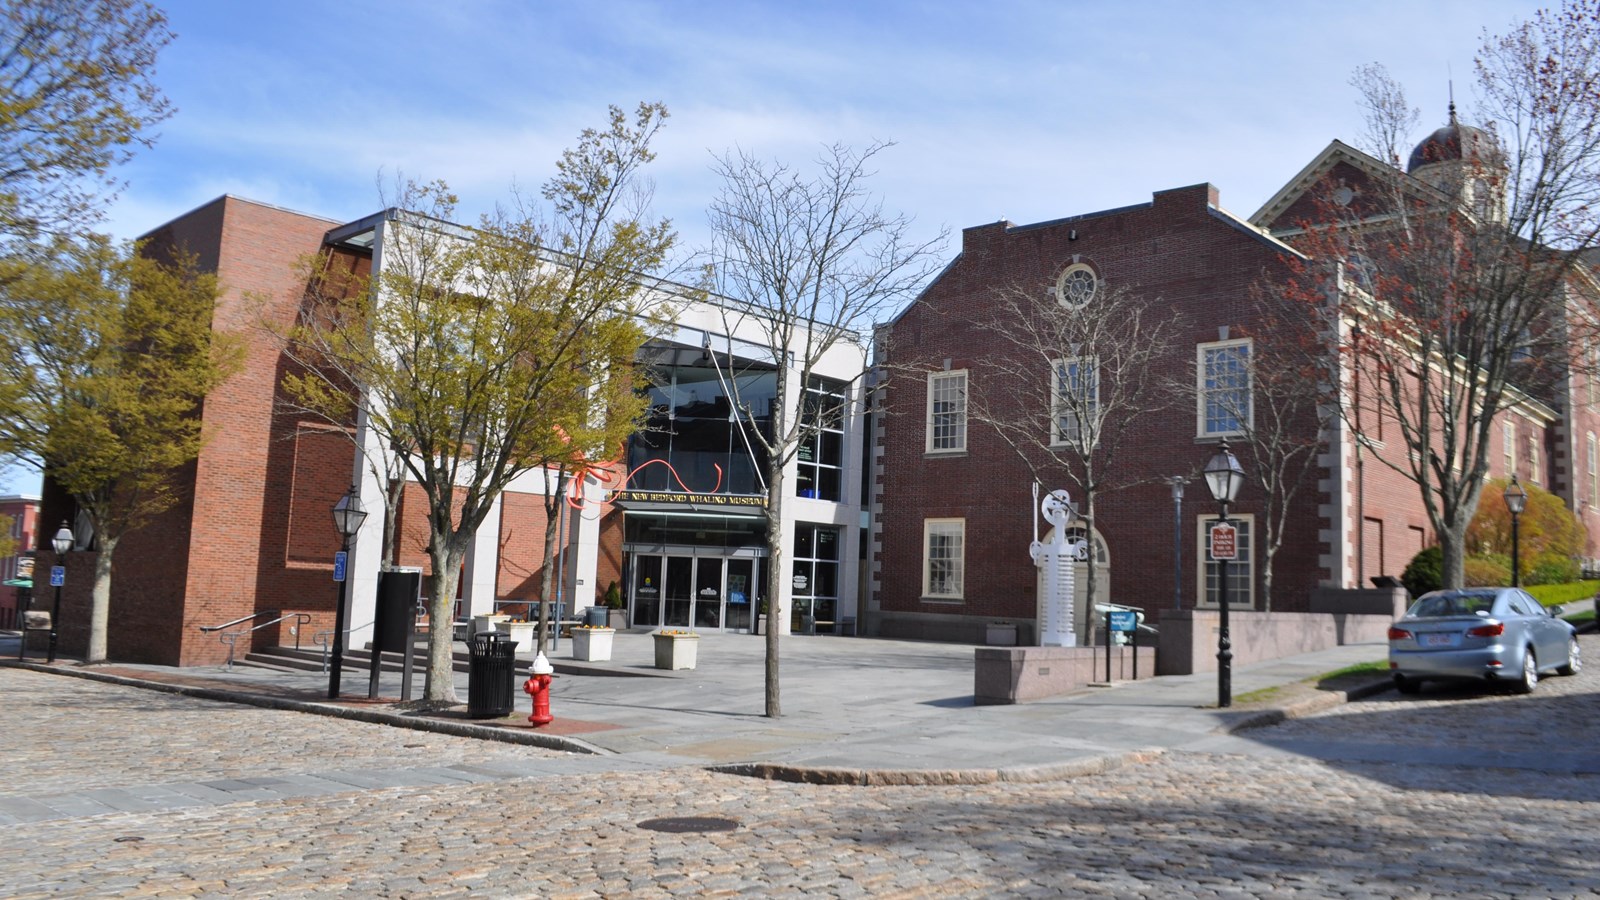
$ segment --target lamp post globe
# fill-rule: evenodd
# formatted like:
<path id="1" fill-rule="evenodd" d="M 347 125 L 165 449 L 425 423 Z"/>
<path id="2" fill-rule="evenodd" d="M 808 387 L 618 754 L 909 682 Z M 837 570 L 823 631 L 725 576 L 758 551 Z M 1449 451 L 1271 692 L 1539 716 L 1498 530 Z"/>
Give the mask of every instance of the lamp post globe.
<path id="1" fill-rule="evenodd" d="M 1228 507 L 1236 498 L 1245 478 L 1242 468 L 1224 439 L 1202 472 L 1212 497 L 1220 506 L 1219 527 L 1229 526 Z M 1213 556 L 1218 565 L 1218 601 L 1220 614 L 1218 636 L 1218 707 L 1231 707 L 1231 651 L 1227 572 L 1227 564 L 1232 555 L 1217 556 L 1213 547 Z"/>
<path id="2" fill-rule="evenodd" d="M 342 659 L 345 648 L 346 612 L 348 569 L 346 564 L 345 571 L 341 572 L 339 594 L 335 614 L 335 628 L 333 639 L 332 659 L 329 669 L 328 698 L 335 699 L 339 696 L 342 671 Z M 332 514 L 335 526 L 342 538 L 341 551 L 347 558 L 351 539 L 359 530 L 367 516 L 356 486 L 352 485 L 350 489 L 333 507 Z"/>
<path id="3" fill-rule="evenodd" d="M 54 603 L 51 617 L 47 661 L 52 663 L 56 660 L 61 601 L 61 584 L 56 584 L 54 588 Z M 60 527 L 53 537 L 51 542 L 56 558 L 56 565 L 60 566 L 64 565 L 64 555 L 74 547 L 75 539 L 66 521 L 63 521 Z"/>
<path id="4" fill-rule="evenodd" d="M 1514 473 L 1503 493 L 1503 499 L 1512 518 L 1512 587 L 1520 587 L 1519 518 L 1526 507 L 1527 495 L 1525 490 L 1520 484 Z"/>

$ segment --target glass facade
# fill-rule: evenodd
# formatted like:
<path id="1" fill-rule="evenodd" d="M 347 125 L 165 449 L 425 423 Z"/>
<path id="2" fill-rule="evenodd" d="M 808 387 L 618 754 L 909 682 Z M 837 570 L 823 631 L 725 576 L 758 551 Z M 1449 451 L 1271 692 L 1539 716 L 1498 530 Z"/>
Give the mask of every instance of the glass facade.
<path id="1" fill-rule="evenodd" d="M 708 361 L 703 367 L 694 365 L 659 368 L 654 371 L 647 426 L 630 439 L 628 451 L 629 489 L 710 494 L 762 495 L 759 471 L 765 470 L 767 455 L 755 435 L 746 433 L 751 419 L 736 411 L 731 393 L 736 386 L 739 404 L 752 410 L 756 428 L 770 435 L 772 410 L 776 396 L 776 371 L 721 372 Z"/>

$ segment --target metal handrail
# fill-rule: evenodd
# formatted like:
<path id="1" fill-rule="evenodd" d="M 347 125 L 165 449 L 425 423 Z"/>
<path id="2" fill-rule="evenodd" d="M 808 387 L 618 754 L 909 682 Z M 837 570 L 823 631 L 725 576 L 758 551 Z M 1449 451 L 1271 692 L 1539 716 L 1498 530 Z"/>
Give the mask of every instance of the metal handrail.
<path id="1" fill-rule="evenodd" d="M 236 642 L 240 637 L 289 619 L 295 619 L 297 626 L 310 623 L 312 617 L 309 613 L 298 612 L 280 615 L 269 621 L 261 623 L 249 628 L 222 634 L 218 639 L 228 645 L 229 649 L 226 668 L 231 671 L 235 653 Z M 291 629 L 296 638 L 296 649 L 299 649 L 300 639 L 300 629 L 296 627 Z M 235 624 L 255 618 L 263 613 L 259 613 L 254 616 L 248 616 L 229 624 Z M 227 625 L 203 628 L 202 631 L 214 631 Z"/>
<path id="2" fill-rule="evenodd" d="M 279 615 L 281 610 L 264 610 L 219 625 L 209 626 L 200 626 L 199 630 L 207 633 L 221 630 L 262 616 L 271 615 Z"/>
<path id="3" fill-rule="evenodd" d="M 326 629 L 313 634 L 313 643 L 322 646 L 322 670 L 325 674 L 328 670 L 330 646 L 328 638 L 336 633 L 336 629 Z M 347 628 L 343 633 L 347 637 L 356 630 L 374 626 L 377 622 L 373 620 L 363 625 Z M 348 648 L 348 640 L 345 648 Z"/>

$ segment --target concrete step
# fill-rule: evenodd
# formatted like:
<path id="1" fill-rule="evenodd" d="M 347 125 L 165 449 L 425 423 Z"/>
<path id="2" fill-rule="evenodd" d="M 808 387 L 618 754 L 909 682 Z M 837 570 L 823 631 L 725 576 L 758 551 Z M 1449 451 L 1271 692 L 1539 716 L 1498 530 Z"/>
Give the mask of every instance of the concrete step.
<path id="1" fill-rule="evenodd" d="M 296 648 L 288 646 L 275 646 L 248 653 L 242 662 L 251 665 L 297 671 L 323 671 L 323 654 L 320 648 Z M 371 659 L 370 647 L 347 649 L 344 658 L 344 667 L 367 670 Z M 403 671 L 404 657 L 400 651 L 382 653 L 381 671 L 398 673 Z M 427 663 L 427 647 L 420 642 L 413 655 L 413 671 L 418 674 L 425 670 Z M 453 654 L 453 669 L 459 672 L 467 672 L 469 667 L 468 654 L 458 651 Z"/>

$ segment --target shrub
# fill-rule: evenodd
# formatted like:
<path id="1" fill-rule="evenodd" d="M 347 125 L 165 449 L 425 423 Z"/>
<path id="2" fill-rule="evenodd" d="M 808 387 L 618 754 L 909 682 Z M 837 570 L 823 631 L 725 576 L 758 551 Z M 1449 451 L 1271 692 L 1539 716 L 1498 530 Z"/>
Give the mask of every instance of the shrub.
<path id="1" fill-rule="evenodd" d="M 1420 551 L 1407 566 L 1401 576 L 1402 583 L 1413 597 L 1441 588 L 1442 583 L 1442 551 L 1437 545 Z"/>
<path id="2" fill-rule="evenodd" d="M 1467 558 L 1464 562 L 1463 582 L 1466 587 L 1508 585 L 1511 581 L 1510 560 L 1500 555 L 1486 555 Z"/>
<path id="3" fill-rule="evenodd" d="M 1576 560 L 1570 557 L 1552 554 L 1545 554 L 1533 560 L 1524 562 L 1525 567 L 1522 579 L 1524 585 L 1560 584 L 1577 581 L 1580 575 L 1580 568 Z"/>

